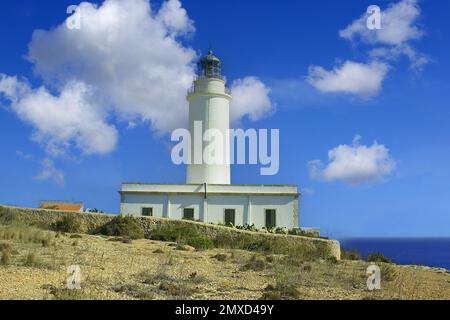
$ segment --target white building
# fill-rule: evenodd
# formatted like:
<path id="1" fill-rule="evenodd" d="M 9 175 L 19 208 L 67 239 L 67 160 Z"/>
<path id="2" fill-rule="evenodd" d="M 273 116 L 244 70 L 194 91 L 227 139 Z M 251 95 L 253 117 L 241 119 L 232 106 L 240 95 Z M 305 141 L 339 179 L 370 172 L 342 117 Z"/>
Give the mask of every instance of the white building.
<path id="1" fill-rule="evenodd" d="M 298 227 L 299 195 L 297 186 L 291 185 L 232 185 L 230 177 L 230 164 L 212 164 L 201 163 L 187 165 L 187 178 L 186 184 L 164 184 L 124 183 L 120 192 L 121 198 L 121 214 L 128 215 L 138 215 L 170 218 L 175 219 L 187 219 L 200 220 L 208 223 L 242 225 L 254 225 L 258 228 L 269 227 L 285 227 L 289 229 Z M 210 52 L 207 56 L 200 60 L 199 65 L 200 73 L 188 95 L 189 107 L 189 129 L 193 137 L 200 121 L 202 133 L 212 128 L 218 130 L 225 136 L 229 126 L 229 106 L 232 96 L 226 85 L 221 73 L 222 62 Z M 193 162 L 200 163 L 193 160 L 198 154 L 203 155 L 204 146 L 199 147 L 192 142 L 189 156 Z M 230 147 L 229 142 L 224 144 L 223 155 L 230 155 Z"/>

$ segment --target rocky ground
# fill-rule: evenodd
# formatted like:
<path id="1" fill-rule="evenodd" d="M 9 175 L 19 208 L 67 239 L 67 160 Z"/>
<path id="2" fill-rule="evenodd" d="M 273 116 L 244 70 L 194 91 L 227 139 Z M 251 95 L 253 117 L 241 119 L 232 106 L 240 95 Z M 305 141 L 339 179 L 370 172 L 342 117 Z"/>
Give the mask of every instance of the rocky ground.
<path id="1" fill-rule="evenodd" d="M 321 260 L 305 262 L 278 255 L 267 255 L 247 251 L 218 249 L 199 251 L 187 246 L 178 246 L 174 243 L 140 240 L 129 243 L 120 239 L 102 236 L 59 234 L 48 231 L 39 231 L 37 236 L 29 238 L 20 235 L 8 240 L 0 240 L 0 250 L 10 252 L 9 258 L 3 254 L 0 269 L 0 299 L 259 299 L 263 298 L 272 299 L 450 299 L 450 273 L 445 270 L 414 266 L 382 265 L 382 290 L 371 292 L 367 290 L 365 272 L 368 264 L 360 261 L 327 261 Z M 81 269 L 81 290 L 66 290 L 67 267 L 71 265 L 79 265 Z"/>

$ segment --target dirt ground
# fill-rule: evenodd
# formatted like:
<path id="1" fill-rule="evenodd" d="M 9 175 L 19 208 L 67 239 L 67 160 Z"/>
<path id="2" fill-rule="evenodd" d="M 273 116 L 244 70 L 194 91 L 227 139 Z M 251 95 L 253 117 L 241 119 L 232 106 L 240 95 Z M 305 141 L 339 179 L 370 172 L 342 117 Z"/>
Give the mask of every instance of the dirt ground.
<path id="1" fill-rule="evenodd" d="M 448 270 L 414 266 L 382 266 L 383 277 L 381 290 L 369 291 L 366 284 L 367 278 L 366 269 L 369 264 L 361 261 L 329 261 L 321 260 L 289 264 L 283 256 L 269 255 L 239 250 L 218 249 L 198 251 L 186 246 L 178 246 L 174 243 L 140 240 L 126 243 L 118 239 L 102 236 L 59 234 L 49 232 L 51 243 L 32 243 L 15 240 L 0 240 L 0 245 L 11 251 L 10 262 L 0 266 L 0 299 L 191 299 L 341 299 L 450 299 L 450 274 Z M 78 265 L 81 269 L 81 290 L 66 290 L 67 268 L 71 265 Z"/>

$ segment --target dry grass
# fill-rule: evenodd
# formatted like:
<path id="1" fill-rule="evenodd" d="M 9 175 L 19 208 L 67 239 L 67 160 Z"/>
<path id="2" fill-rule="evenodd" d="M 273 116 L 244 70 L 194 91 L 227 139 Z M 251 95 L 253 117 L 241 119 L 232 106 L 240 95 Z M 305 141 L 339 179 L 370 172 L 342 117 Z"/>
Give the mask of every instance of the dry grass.
<path id="1" fill-rule="evenodd" d="M 39 243 L 45 246 L 49 246 L 51 242 L 55 235 L 51 232 L 44 231 L 40 229 L 32 227 L 16 225 L 12 225 L 10 226 L 0 226 L 0 240 L 12 241 L 22 243 Z"/>
<path id="2" fill-rule="evenodd" d="M 3 266 L 6 266 L 11 264 L 11 251 L 7 249 L 3 249 L 2 252 L 1 259 L 0 261 Z"/>
<path id="3" fill-rule="evenodd" d="M 268 250 L 252 251 L 236 249 L 216 249 L 201 251 L 178 251 L 175 244 L 148 240 L 136 240 L 129 244 L 118 241 L 109 241 L 111 237 L 86 235 L 75 237 L 61 233 L 48 232 L 32 228 L 12 227 L 1 227 L 0 247 L 1 253 L 10 252 L 6 266 L 0 265 L 0 299 L 66 299 L 75 300 L 100 299 L 246 299 L 450 299 L 450 274 L 416 267 L 403 267 L 392 264 L 379 264 L 382 271 L 382 291 L 368 292 L 366 284 L 366 268 L 370 264 L 362 261 L 348 261 L 334 262 L 314 255 L 311 250 L 290 248 L 282 254 L 274 254 Z M 65 290 L 66 272 L 69 265 L 79 265 L 82 271 L 82 290 Z M 50 239 L 50 246 L 43 245 L 42 239 Z M 30 230 L 29 235 L 23 230 Z"/>
<path id="4" fill-rule="evenodd" d="M 268 266 L 268 263 L 264 257 L 262 257 L 256 254 L 255 254 L 253 255 L 252 255 L 248 262 L 242 266 L 241 270 L 244 271 L 252 270 L 255 271 L 261 271 L 265 270 Z"/>

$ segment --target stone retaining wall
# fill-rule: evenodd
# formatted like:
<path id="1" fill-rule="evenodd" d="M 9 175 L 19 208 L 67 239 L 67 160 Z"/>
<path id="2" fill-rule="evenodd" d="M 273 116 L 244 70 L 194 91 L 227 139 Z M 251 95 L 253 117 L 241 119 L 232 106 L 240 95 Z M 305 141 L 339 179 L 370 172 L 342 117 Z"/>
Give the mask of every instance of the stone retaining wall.
<path id="1" fill-rule="evenodd" d="M 150 239 L 153 231 L 159 228 L 169 226 L 176 226 L 189 224 L 203 234 L 213 237 L 225 237 L 237 243 L 241 241 L 272 241 L 281 247 L 288 247 L 305 246 L 319 250 L 326 249 L 330 256 L 340 259 L 340 245 L 338 241 L 318 238 L 264 233 L 260 232 L 253 232 L 221 226 L 183 220 L 175 220 L 163 218 L 147 217 L 136 217 L 145 232 L 145 236 Z M 14 207 L 0 206 L 0 224 L 7 224 L 15 222 L 47 229 L 51 229 L 52 225 L 66 215 L 74 215 L 79 219 L 83 233 L 93 233 L 101 226 L 113 219 L 116 215 L 57 211 L 56 210 L 30 209 Z"/>

